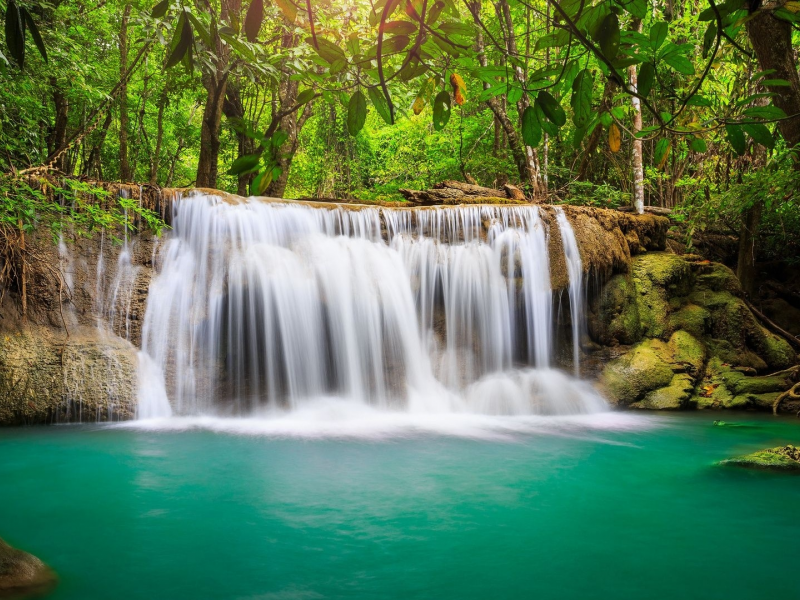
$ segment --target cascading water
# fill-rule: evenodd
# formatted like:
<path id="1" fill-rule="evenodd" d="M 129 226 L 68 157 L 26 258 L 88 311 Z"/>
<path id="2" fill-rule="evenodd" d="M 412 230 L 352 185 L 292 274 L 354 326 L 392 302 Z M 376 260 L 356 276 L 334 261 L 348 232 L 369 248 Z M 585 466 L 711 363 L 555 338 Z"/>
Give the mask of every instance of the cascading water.
<path id="1" fill-rule="evenodd" d="M 495 414 L 570 414 L 603 410 L 606 403 L 587 386 L 551 368 L 554 331 L 546 224 L 536 206 L 492 206 L 438 207 L 420 210 L 330 207 L 196 195 L 173 203 L 173 232 L 159 249 L 160 272 L 151 285 L 142 335 L 139 417 L 214 414 L 248 415 L 261 410 L 302 408 L 307 402 L 326 397 L 343 398 L 379 408 L 419 412 L 471 412 Z M 580 278 L 580 256 L 568 221 L 559 217 L 572 282 Z M 573 301 L 573 329 L 580 327 L 580 307 Z"/>
<path id="2" fill-rule="evenodd" d="M 585 321 L 584 307 L 583 272 L 583 265 L 574 231 L 561 207 L 555 209 L 557 221 L 561 234 L 563 246 L 570 283 L 569 288 L 570 308 L 572 328 L 572 338 L 574 371 L 576 376 L 580 376 L 580 347 Z"/>

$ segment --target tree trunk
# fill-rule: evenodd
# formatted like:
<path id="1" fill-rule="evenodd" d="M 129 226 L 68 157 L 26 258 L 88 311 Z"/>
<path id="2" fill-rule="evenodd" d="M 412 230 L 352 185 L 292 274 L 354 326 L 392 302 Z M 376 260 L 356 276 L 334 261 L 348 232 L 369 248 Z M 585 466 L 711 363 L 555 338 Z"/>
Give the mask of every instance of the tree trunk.
<path id="1" fill-rule="evenodd" d="M 55 77 L 51 77 L 50 82 L 54 107 L 55 116 L 54 125 L 50 138 L 48 153 L 51 156 L 65 147 L 67 140 L 67 132 L 69 109 L 69 104 L 66 96 L 59 86 Z M 55 168 L 63 172 L 66 170 L 67 159 L 66 154 L 62 154 L 56 162 Z"/>
<path id="2" fill-rule="evenodd" d="M 793 147 L 800 144 L 800 84 L 792 46 L 792 28 L 790 23 L 776 18 L 770 11 L 759 11 L 746 24 L 749 39 L 757 57 L 761 70 L 773 70 L 769 78 L 782 79 L 788 82 L 789 86 L 768 86 L 768 91 L 774 94 L 772 100 L 774 105 L 782 109 L 790 118 L 778 122 L 778 127 L 788 146 Z M 755 276 L 756 242 L 763 206 L 762 202 L 757 202 L 744 213 L 744 220 L 740 236 L 737 266 L 737 274 L 746 293 L 753 294 L 755 285 Z M 757 10 L 759 4 L 751 0 L 751 6 Z M 800 168 L 800 161 L 795 164 Z"/>
<path id="3" fill-rule="evenodd" d="M 160 164 L 160 160 L 163 142 L 163 135 L 164 131 L 163 124 L 163 117 L 168 98 L 168 80 L 167 80 L 158 101 L 157 129 L 155 149 L 150 161 L 149 183 L 156 186 L 158 178 L 158 171 Z"/>
<path id="4" fill-rule="evenodd" d="M 745 211 L 744 218 L 740 234 L 738 253 L 737 274 L 743 289 L 748 295 L 752 296 L 755 290 L 755 282 L 756 238 L 760 222 L 763 204 L 761 201 L 756 201 L 752 206 Z"/>
<path id="5" fill-rule="evenodd" d="M 91 150 L 87 160 L 86 175 L 90 177 L 93 175 L 101 180 L 103 179 L 101 155 L 107 133 L 112 121 L 112 112 L 108 110 L 104 121 L 100 128 L 99 134 L 96 142 Z"/>
<path id="6" fill-rule="evenodd" d="M 602 137 L 603 127 L 598 123 L 590 135 L 584 146 L 584 151 L 579 168 L 577 176 L 577 180 L 584 181 L 588 180 L 589 172 L 591 164 L 591 160 L 597 148 Z M 606 79 L 603 94 L 598 112 L 602 113 L 610 110 L 613 97 L 618 85 L 610 79 Z"/>
<path id="7" fill-rule="evenodd" d="M 213 188 L 217 187 L 219 148 L 220 150 L 220 130 L 223 105 L 228 83 L 230 51 L 228 45 L 224 44 L 215 29 L 214 34 L 214 68 L 204 72 L 203 81 L 207 94 L 201 126 L 201 134 L 197 173 L 195 181 L 195 186 Z M 241 6 L 241 0 L 223 0 L 221 4 L 220 22 L 224 23 L 239 17 Z"/>
<path id="8" fill-rule="evenodd" d="M 774 94 L 773 99 L 774 105 L 782 109 L 790 118 L 777 122 L 782 135 L 790 147 L 800 144 L 800 83 L 792 45 L 792 27 L 790 23 L 776 18 L 770 11 L 760 11 L 746 23 L 749 39 L 758 59 L 761 70 L 774 70 L 768 78 L 787 80 L 789 86 L 767 86 L 768 91 Z"/>
<path id="9" fill-rule="evenodd" d="M 227 89 L 225 100 L 223 104 L 223 112 L 227 119 L 237 119 L 241 121 L 244 117 L 245 113 L 240 93 L 239 88 L 233 85 L 229 85 Z M 242 132 L 241 128 L 237 128 L 236 132 L 238 143 L 238 157 L 240 157 L 255 153 L 255 145 L 254 140 Z M 248 188 L 254 174 L 239 175 L 237 185 L 237 194 L 245 197 L 248 193 Z"/>
<path id="10" fill-rule="evenodd" d="M 635 136 L 642 128 L 642 117 L 641 102 L 639 98 L 635 96 L 631 96 L 631 101 L 633 108 L 633 122 L 632 133 L 634 134 L 632 151 L 634 184 L 633 205 L 638 214 L 644 214 L 644 184 L 643 161 L 643 143 L 641 139 Z M 637 92 L 638 78 L 637 69 L 635 65 L 629 65 L 629 84 L 630 88 L 633 92 Z M 641 33 L 642 24 L 640 19 L 635 19 L 632 24 L 631 30 Z"/>
<path id="11" fill-rule="evenodd" d="M 119 66 L 120 78 L 122 82 L 119 93 L 119 119 L 120 125 L 119 138 L 120 181 L 125 182 L 131 181 L 131 173 L 128 158 L 128 131 L 129 125 L 127 85 L 126 77 L 128 58 L 128 38 L 127 31 L 131 8 L 131 4 L 126 4 L 123 12 L 119 36 L 119 45 L 120 59 Z"/>

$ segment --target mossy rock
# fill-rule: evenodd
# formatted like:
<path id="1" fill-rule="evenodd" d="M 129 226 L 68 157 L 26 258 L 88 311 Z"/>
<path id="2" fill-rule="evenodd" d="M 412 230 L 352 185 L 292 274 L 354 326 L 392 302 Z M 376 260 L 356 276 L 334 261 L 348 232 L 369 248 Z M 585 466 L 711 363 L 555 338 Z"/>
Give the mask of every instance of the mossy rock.
<path id="1" fill-rule="evenodd" d="M 681 298 L 687 294 L 691 286 L 691 269 L 689 263 L 680 257 L 669 253 L 649 253 L 635 258 L 632 262 L 632 275 L 636 291 L 636 303 L 643 335 L 647 337 L 660 338 L 665 337 L 671 333 L 670 314 L 681 306 Z"/>
<path id="2" fill-rule="evenodd" d="M 737 294 L 741 293 L 741 285 L 736 275 L 731 269 L 724 265 L 719 263 L 710 262 L 696 264 L 696 286 L 699 288 L 704 288 L 711 291 L 725 291 Z"/>
<path id="3" fill-rule="evenodd" d="M 796 471 L 800 472 L 800 449 L 792 445 L 762 450 L 750 454 L 721 461 L 720 464 L 725 465 L 783 471 Z"/>
<path id="4" fill-rule="evenodd" d="M 636 298 L 636 290 L 630 274 L 618 274 L 611 278 L 593 301 L 588 320 L 589 330 L 592 338 L 603 345 L 628 345 L 636 343 L 642 339 L 642 331 Z"/>
<path id="5" fill-rule="evenodd" d="M 674 374 L 673 368 L 665 357 L 670 355 L 667 344 L 658 340 L 648 340 L 639 344 L 626 354 L 608 364 L 602 373 L 600 383 L 610 400 L 619 404 L 628 405 L 643 399 L 648 392 L 671 385 Z"/>
<path id="6" fill-rule="evenodd" d="M 702 373 L 706 357 L 706 350 L 705 346 L 686 331 L 679 330 L 672 335 L 668 343 L 668 347 L 673 364 L 685 367 L 687 371 L 693 375 L 698 375 Z"/>
<path id="7" fill-rule="evenodd" d="M 669 385 L 650 392 L 642 400 L 631 405 L 630 407 L 654 410 L 678 410 L 686 407 L 693 394 L 694 386 L 693 378 L 685 373 L 674 375 Z"/>
<path id="8" fill-rule="evenodd" d="M 674 330 L 683 330 L 698 338 L 704 337 L 708 331 L 710 326 L 711 313 L 705 308 L 690 303 L 685 305 L 676 312 L 670 316 L 669 325 Z"/>
<path id="9" fill-rule="evenodd" d="M 31 594 L 44 594 L 56 585 L 57 579 L 53 571 L 39 559 L 28 553 L 12 547 L 0 538 L 0 597 L 13 596 L 19 597 Z"/>

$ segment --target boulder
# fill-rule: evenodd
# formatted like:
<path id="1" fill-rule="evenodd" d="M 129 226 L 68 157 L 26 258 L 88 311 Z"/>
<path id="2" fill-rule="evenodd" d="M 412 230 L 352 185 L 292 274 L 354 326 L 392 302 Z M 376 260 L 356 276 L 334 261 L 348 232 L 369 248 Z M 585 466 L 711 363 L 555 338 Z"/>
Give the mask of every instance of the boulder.
<path id="1" fill-rule="evenodd" d="M 14 548 L 0 538 L 0 597 L 26 595 L 36 593 L 45 593 L 58 582 L 54 572 L 38 558 L 24 551 Z"/>

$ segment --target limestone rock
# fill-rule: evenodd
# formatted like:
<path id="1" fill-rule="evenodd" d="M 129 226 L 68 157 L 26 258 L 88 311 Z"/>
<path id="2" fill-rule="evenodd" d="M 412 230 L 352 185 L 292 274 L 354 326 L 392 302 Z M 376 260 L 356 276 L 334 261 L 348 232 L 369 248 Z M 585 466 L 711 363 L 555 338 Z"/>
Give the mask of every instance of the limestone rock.
<path id="1" fill-rule="evenodd" d="M 0 596 L 45 593 L 56 584 L 57 580 L 53 571 L 39 559 L 28 553 L 12 547 L 0 538 Z"/>

